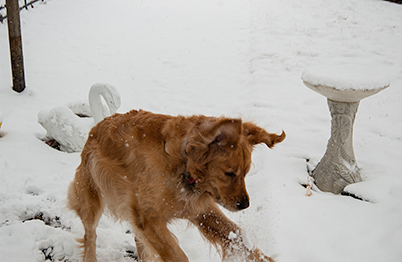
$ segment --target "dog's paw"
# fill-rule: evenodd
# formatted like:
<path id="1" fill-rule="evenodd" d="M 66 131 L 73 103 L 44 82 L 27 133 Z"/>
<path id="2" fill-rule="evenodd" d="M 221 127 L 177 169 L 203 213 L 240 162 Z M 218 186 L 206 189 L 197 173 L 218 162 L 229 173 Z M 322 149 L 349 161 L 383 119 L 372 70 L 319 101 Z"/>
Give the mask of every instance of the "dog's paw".
<path id="1" fill-rule="evenodd" d="M 263 252 L 256 248 L 257 249 L 255 249 L 251 251 L 249 256 L 248 257 L 249 261 L 256 262 L 275 262 L 274 258 L 269 257 L 264 254 Z"/>
<path id="2" fill-rule="evenodd" d="M 238 250 L 229 254 L 226 254 L 225 259 L 224 257 L 223 262 L 271 262 L 275 262 L 274 258 L 269 257 L 264 254 L 263 252 L 256 248 L 250 250 L 249 249 L 245 250 L 243 249 L 242 251 Z"/>

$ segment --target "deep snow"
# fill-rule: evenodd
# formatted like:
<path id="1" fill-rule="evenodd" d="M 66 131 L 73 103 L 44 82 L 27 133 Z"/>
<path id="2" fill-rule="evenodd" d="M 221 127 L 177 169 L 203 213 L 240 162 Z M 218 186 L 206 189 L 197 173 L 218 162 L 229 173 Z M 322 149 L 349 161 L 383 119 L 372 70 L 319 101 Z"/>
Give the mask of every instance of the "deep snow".
<path id="1" fill-rule="evenodd" d="M 12 91 L 6 23 L 0 25 L 0 114 L 3 122 L 0 141 L 0 261 L 44 261 L 46 256 L 54 260 L 79 261 L 75 238 L 83 237 L 83 228 L 79 219 L 65 208 L 66 190 L 80 161 L 79 154 L 56 151 L 41 141 L 47 132 L 37 123 L 38 111 L 85 99 L 92 84 L 99 82 L 109 83 L 117 88 L 122 97 L 121 112 L 139 108 L 165 114 L 191 114 L 224 115 L 252 120 L 272 132 L 286 131 L 287 139 L 272 150 L 259 146 L 253 154 L 253 167 L 246 179 L 252 205 L 244 211 L 226 214 L 244 229 L 253 243 L 269 255 L 278 254 L 277 261 L 301 262 L 344 261 L 402 261 L 402 111 L 401 107 L 402 67 L 402 6 L 378 0 L 304 0 L 194 1 L 174 0 L 170 1 L 108 0 L 93 1 L 65 0 L 49 0 L 21 13 L 27 88 L 21 95 Z M 361 101 L 354 127 L 354 150 L 364 181 L 347 187 L 348 191 L 368 201 L 316 191 L 309 197 L 305 196 L 306 190 L 300 184 L 307 181 L 307 164 L 313 168 L 324 153 L 330 130 L 330 117 L 325 98 L 303 86 L 301 73 L 308 67 L 324 63 L 338 64 L 353 63 L 390 67 L 398 73 L 388 89 Z M 132 261 L 127 252 L 136 250 L 128 224 L 116 223 L 104 215 L 98 228 L 97 250 L 99 261 Z M 182 220 L 170 226 L 191 261 L 220 261 L 217 251 L 202 239 L 196 229 Z"/>

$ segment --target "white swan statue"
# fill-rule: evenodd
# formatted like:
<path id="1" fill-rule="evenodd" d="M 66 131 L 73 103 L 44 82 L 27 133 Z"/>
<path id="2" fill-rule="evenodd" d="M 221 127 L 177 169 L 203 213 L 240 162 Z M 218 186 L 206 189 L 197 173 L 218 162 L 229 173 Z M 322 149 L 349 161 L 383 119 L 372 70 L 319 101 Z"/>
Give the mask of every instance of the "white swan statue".
<path id="1" fill-rule="evenodd" d="M 80 102 L 70 103 L 64 106 L 60 106 L 47 110 L 41 110 L 38 114 L 38 122 L 47 130 L 46 139 L 49 140 L 54 140 L 59 143 L 61 151 L 72 152 L 81 152 L 85 143 L 89 132 L 91 128 L 106 117 L 114 114 L 120 106 L 121 101 L 118 91 L 111 85 L 101 83 L 97 83 L 92 86 L 89 92 L 89 105 L 85 102 Z M 93 117 L 93 119 L 89 118 L 82 118 L 78 116 L 84 116 Z M 102 100 L 102 96 L 106 104 L 105 106 Z"/>

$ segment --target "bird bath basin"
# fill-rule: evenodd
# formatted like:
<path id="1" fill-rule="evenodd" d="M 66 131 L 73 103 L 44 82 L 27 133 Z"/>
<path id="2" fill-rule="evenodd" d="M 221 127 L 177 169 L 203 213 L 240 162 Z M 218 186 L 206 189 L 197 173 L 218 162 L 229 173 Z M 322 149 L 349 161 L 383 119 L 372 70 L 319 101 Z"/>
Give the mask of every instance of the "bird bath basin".
<path id="1" fill-rule="evenodd" d="M 327 65 L 310 67 L 303 72 L 302 77 L 303 83 L 311 89 L 327 98 L 329 108 L 331 115 L 331 136 L 327 144 L 327 149 L 324 155 L 318 164 L 312 172 L 315 183 L 320 190 L 337 194 L 341 193 L 346 186 L 353 183 L 362 181 L 359 169 L 356 162 L 353 147 L 353 126 L 356 114 L 360 101 L 365 98 L 375 94 L 386 88 L 390 85 L 390 79 L 389 74 L 380 74 L 385 70 L 382 68 L 371 67 L 360 65 L 349 64 L 347 65 Z"/>

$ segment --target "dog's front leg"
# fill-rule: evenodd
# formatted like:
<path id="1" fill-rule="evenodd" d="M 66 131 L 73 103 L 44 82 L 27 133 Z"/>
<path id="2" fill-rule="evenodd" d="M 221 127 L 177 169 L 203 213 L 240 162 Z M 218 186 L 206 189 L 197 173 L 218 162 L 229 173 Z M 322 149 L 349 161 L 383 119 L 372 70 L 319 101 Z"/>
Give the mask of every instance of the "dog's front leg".
<path id="1" fill-rule="evenodd" d="M 190 218 L 191 222 L 196 225 L 203 235 L 214 245 L 218 245 L 222 248 L 223 258 L 230 257 L 237 257 L 242 258 L 248 261 L 259 262 L 274 262 L 274 260 L 262 253 L 258 248 L 252 247 L 241 235 L 241 229 L 233 222 L 226 217 L 218 207 L 214 206 L 209 210 L 196 216 L 197 217 Z"/>
<path id="2" fill-rule="evenodd" d="M 158 216 L 146 217 L 142 216 L 141 219 L 136 219 L 134 223 L 135 229 L 135 240 L 140 261 L 159 262 L 188 262 L 188 258 L 179 246 L 177 240 L 168 229 L 165 221 Z"/>

